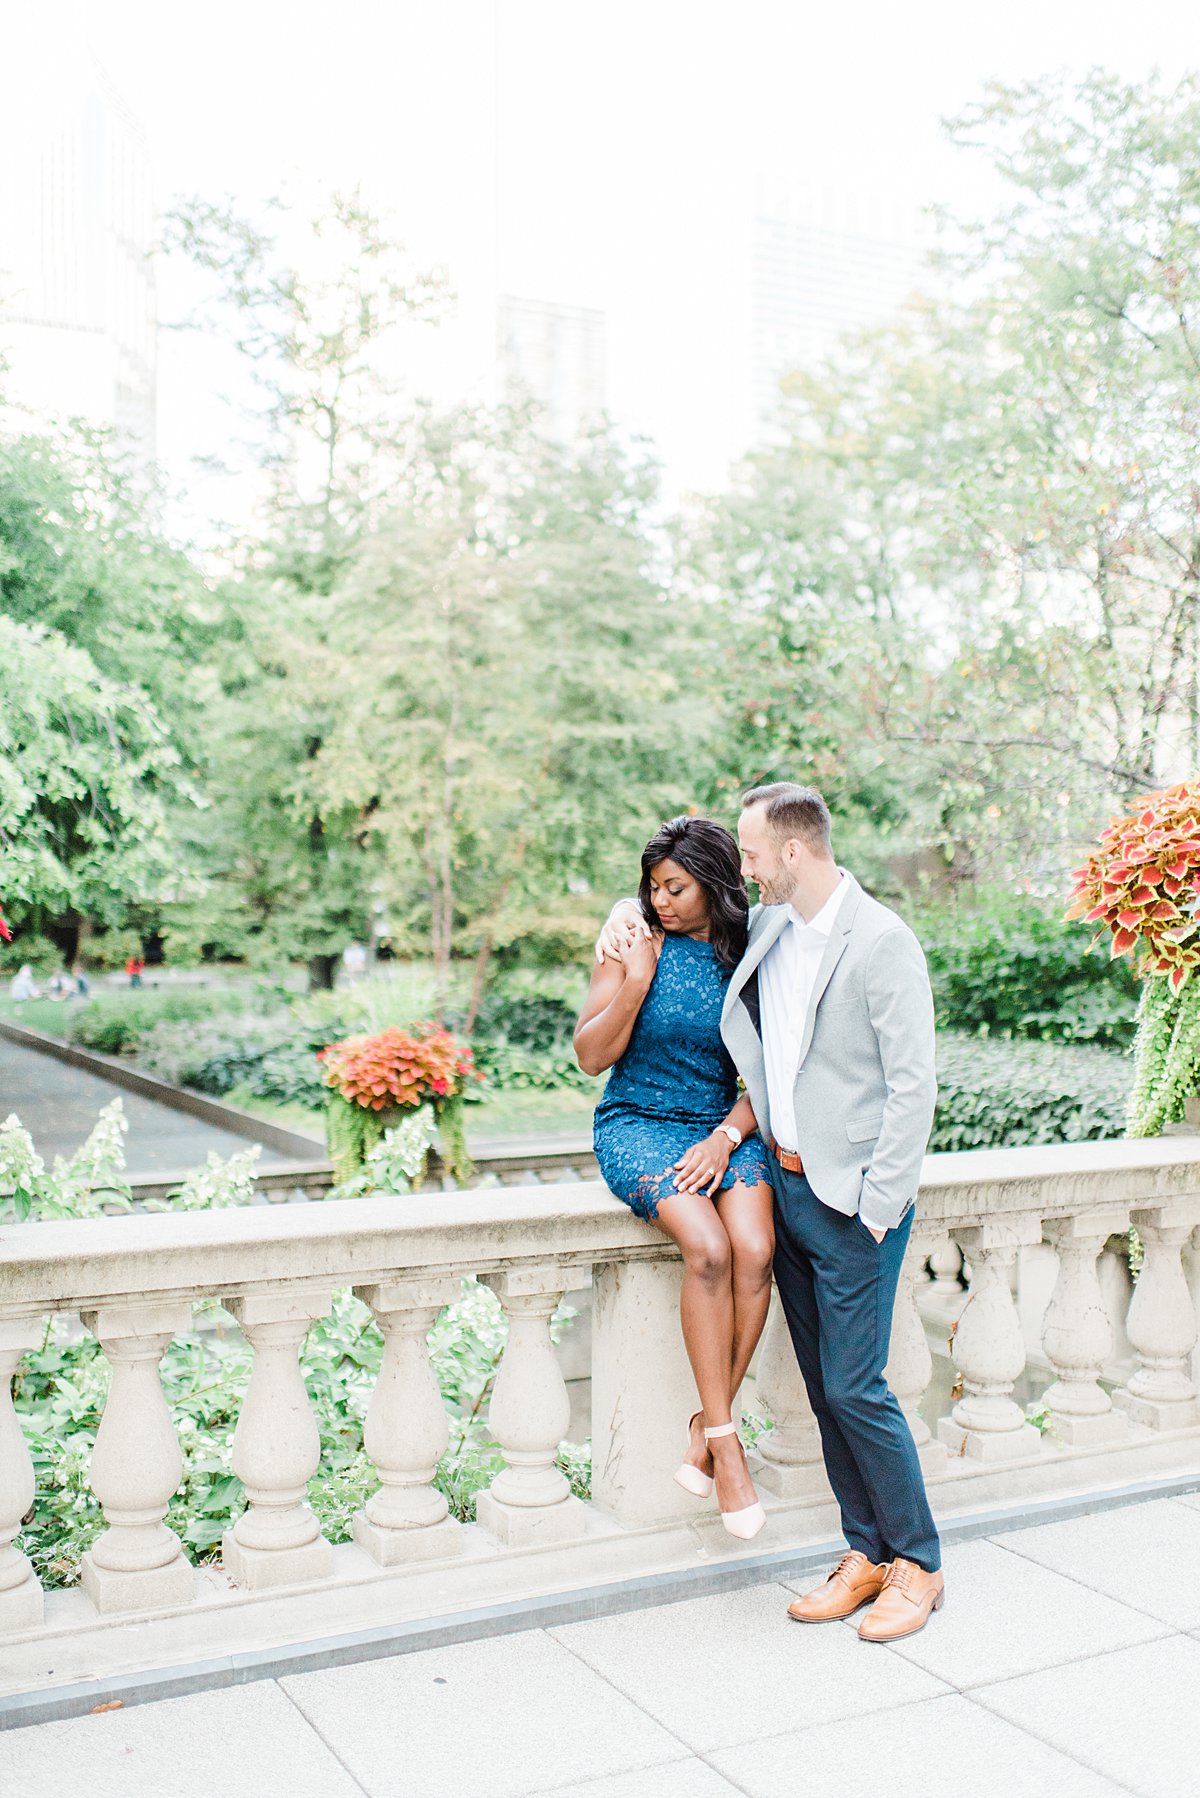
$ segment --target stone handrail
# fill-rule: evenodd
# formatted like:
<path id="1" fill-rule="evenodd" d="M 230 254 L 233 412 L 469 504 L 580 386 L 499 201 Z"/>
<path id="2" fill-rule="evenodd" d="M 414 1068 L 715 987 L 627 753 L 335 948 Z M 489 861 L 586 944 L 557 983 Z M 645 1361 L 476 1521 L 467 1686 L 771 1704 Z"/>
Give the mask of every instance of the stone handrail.
<path id="1" fill-rule="evenodd" d="M 707 1528 L 712 1519 L 671 1481 L 694 1393 L 677 1322 L 680 1264 L 674 1247 L 593 1181 L 271 1207 L 32 1224 L 0 1228 L 0 1635 L 17 1644 L 44 1632 L 42 1589 L 14 1539 L 34 1501 L 32 1467 L 9 1391 L 20 1356 L 40 1343 L 48 1312 L 76 1312 L 101 1344 L 113 1371 L 90 1474 L 107 1526 L 83 1559 L 83 1593 L 94 1621 L 202 1609 L 205 1591 L 163 1516 L 181 1476 L 181 1454 L 157 1366 L 172 1337 L 189 1332 L 195 1300 L 220 1300 L 253 1346 L 253 1369 L 233 1438 L 233 1460 L 248 1506 L 223 1539 L 224 1574 L 244 1593 L 415 1577 L 414 1569 L 508 1549 L 583 1552 L 597 1533 Z M 930 1156 L 893 1321 L 889 1378 L 908 1417 L 940 1510 L 1169 1473 L 1196 1466 L 1200 1427 L 1192 1358 L 1197 1332 L 1192 1233 L 1200 1224 L 1200 1159 L 1192 1139 L 1164 1139 Z M 354 1547 L 332 1550 L 304 1496 L 320 1455 L 299 1355 L 309 1326 L 349 1286 L 370 1306 L 384 1337 L 384 1356 L 363 1433 L 380 1485 L 353 1521 Z M 500 1298 L 510 1326 L 489 1415 L 505 1464 L 478 1503 L 478 1527 L 457 1524 L 432 1480 L 449 1431 L 425 1339 L 440 1309 L 457 1297 L 463 1273 L 477 1274 Z M 815 1422 L 776 1308 L 759 1355 L 755 1402 L 773 1424 L 759 1439 L 756 1478 L 768 1502 L 776 1541 L 811 1540 L 813 1508 L 829 1510 Z M 567 1426 L 568 1398 L 549 1330 L 560 1297 L 594 1270 L 592 1350 L 593 1479 L 590 1503 L 574 1498 L 555 1460 Z M 1021 1251 L 1050 1243 L 1058 1263 L 1040 1343 L 1051 1377 L 1031 1423 L 1012 1393 L 1028 1359 L 1012 1276 Z M 945 1416 L 922 1415 L 934 1367 L 926 1319 L 945 1325 L 945 1291 L 955 1298 L 954 1355 L 963 1389 Z M 1145 1258 L 1126 1314 L 1116 1318 L 1097 1271 L 1111 1238 L 1134 1223 Z M 1108 1390 L 1114 1326 L 1125 1332 L 1134 1361 L 1121 1387 Z M 947 1247 L 970 1266 L 970 1291 L 939 1272 Z M 717 1532 L 708 1553 L 743 1553 Z"/>

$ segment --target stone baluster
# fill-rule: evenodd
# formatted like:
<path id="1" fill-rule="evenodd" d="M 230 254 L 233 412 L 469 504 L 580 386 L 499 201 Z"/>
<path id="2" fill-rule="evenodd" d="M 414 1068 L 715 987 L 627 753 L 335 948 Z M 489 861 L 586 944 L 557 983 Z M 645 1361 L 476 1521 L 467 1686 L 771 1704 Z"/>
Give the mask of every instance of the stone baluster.
<path id="1" fill-rule="evenodd" d="M 1012 1397 L 1012 1387 L 1025 1366 L 1025 1343 L 1011 1287 L 1011 1269 L 1020 1246 L 1041 1240 L 1041 1219 L 1020 1214 L 1008 1220 L 955 1229 L 954 1236 L 973 1267 L 971 1290 L 958 1319 L 952 1352 L 963 1379 L 963 1396 L 954 1407 L 950 1418 L 939 1419 L 938 1438 L 950 1452 L 986 1461 L 997 1461 L 1036 1455 L 1041 1439 Z"/>
<path id="2" fill-rule="evenodd" d="M 507 1464 L 477 1500 L 477 1521 L 503 1543 L 514 1545 L 565 1540 L 582 1534 L 587 1526 L 586 1506 L 570 1493 L 569 1483 L 555 1462 L 570 1421 L 570 1400 L 550 1334 L 550 1321 L 565 1291 L 578 1279 L 575 1270 L 553 1264 L 541 1264 L 482 1275 L 482 1281 L 498 1295 L 508 1318 L 508 1336 L 489 1407 L 489 1423 Z"/>
<path id="3" fill-rule="evenodd" d="M 1042 1347 L 1058 1378 L 1045 1392 L 1042 1403 L 1051 1412 L 1050 1433 L 1072 1447 L 1114 1440 L 1127 1432 L 1128 1419 L 1113 1408 L 1110 1397 L 1097 1382 L 1112 1350 L 1113 1334 L 1097 1272 L 1097 1261 L 1112 1229 L 1112 1214 L 1099 1213 L 1078 1215 L 1047 1222 L 1044 1237 L 1058 1250 L 1059 1269 L 1043 1325 Z"/>
<path id="4" fill-rule="evenodd" d="M 933 1440 L 930 1426 L 921 1413 L 920 1404 L 932 1378 L 933 1368 L 932 1355 L 917 1302 L 917 1293 L 930 1251 L 929 1237 L 914 1234 L 910 1239 L 902 1264 L 894 1307 L 888 1360 L 885 1369 L 885 1378 L 903 1411 L 926 1473 L 943 1467 L 946 1458 L 944 1446 Z"/>
<path id="5" fill-rule="evenodd" d="M 700 1517 L 715 1508 L 715 1499 L 701 1500 L 685 1492 L 673 1479 L 687 1446 L 687 1422 L 699 1403 L 678 1320 L 683 1264 L 673 1250 L 595 1266 L 593 1274 L 592 1381 L 593 1502 L 628 1526 Z"/>
<path id="6" fill-rule="evenodd" d="M 449 1440 L 445 1409 L 429 1355 L 427 1336 L 442 1308 L 460 1297 L 461 1283 L 457 1277 L 417 1277 L 357 1288 L 357 1295 L 369 1305 L 383 1333 L 385 1352 L 365 1421 L 364 1445 L 383 1482 L 352 1520 L 353 1537 L 381 1566 L 452 1555 L 461 1550 L 461 1525 L 448 1515 L 447 1499 L 431 1482 Z"/>
<path id="7" fill-rule="evenodd" d="M 299 1352 L 312 1322 L 329 1311 L 330 1293 L 279 1292 L 234 1297 L 228 1306 L 254 1350 L 253 1368 L 234 1436 L 232 1468 L 245 1485 L 248 1507 L 223 1537 L 222 1552 L 226 1570 L 239 1585 L 255 1589 L 322 1578 L 331 1571 L 331 1550 L 305 1498 L 307 1483 L 319 1465 L 319 1438 L 299 1363 Z"/>
<path id="8" fill-rule="evenodd" d="M 1135 1421 L 1161 1431 L 1189 1427 L 1200 1421 L 1196 1387 L 1191 1377 L 1190 1360 L 1197 1333 L 1196 1315 L 1182 1264 L 1182 1250 L 1200 1214 L 1200 1201 L 1190 1195 L 1153 1208 L 1134 1210 L 1130 1219 L 1143 1244 L 1144 1258 L 1135 1286 L 1126 1329 L 1140 1366 L 1124 1388 L 1114 1394 L 1114 1401 Z"/>
<path id="9" fill-rule="evenodd" d="M 1131 1373 L 1135 1370 L 1136 1358 L 1127 1333 L 1127 1318 L 1132 1301 L 1134 1286 L 1129 1263 L 1129 1238 L 1127 1232 L 1109 1236 L 1098 1261 L 1097 1273 L 1113 1337 L 1110 1364 Z"/>
<path id="10" fill-rule="evenodd" d="M 931 1278 L 928 1296 L 941 1305 L 950 1306 L 962 1300 L 963 1292 L 960 1276 L 963 1268 L 963 1255 L 953 1236 L 947 1235 L 934 1243 L 927 1256 Z"/>
<path id="11" fill-rule="evenodd" d="M 826 1489 L 819 1429 L 798 1364 L 778 1293 L 774 1290 L 759 1355 L 756 1393 L 775 1426 L 758 1437 L 756 1448 L 763 1465 L 754 1470 L 756 1484 L 782 1497 L 811 1496 Z"/>
<path id="12" fill-rule="evenodd" d="M 27 1556 L 15 1546 L 15 1538 L 35 1497 L 35 1479 L 31 1456 L 12 1402 L 12 1379 L 21 1356 L 41 1345 L 44 1326 L 35 1318 L 0 1319 L 0 1634 L 35 1628 L 43 1621 L 43 1592 Z"/>
<path id="13" fill-rule="evenodd" d="M 158 1363 L 173 1338 L 191 1328 L 191 1304 L 177 1302 L 159 1305 L 102 1307 L 81 1313 L 84 1324 L 99 1341 L 111 1367 L 111 1382 L 91 1461 L 90 1480 L 109 1526 L 93 1543 L 82 1559 L 81 1582 L 86 1593 L 101 1613 L 151 1610 L 190 1602 L 195 1578 L 177 1537 L 162 1520 L 181 1479 L 183 1463 L 174 1426 L 162 1389 Z"/>

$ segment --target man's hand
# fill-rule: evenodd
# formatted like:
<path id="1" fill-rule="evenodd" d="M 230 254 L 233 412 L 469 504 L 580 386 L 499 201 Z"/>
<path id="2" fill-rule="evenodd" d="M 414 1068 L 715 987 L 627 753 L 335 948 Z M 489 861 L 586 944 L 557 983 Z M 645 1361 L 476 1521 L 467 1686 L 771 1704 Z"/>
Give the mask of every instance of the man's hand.
<path id="1" fill-rule="evenodd" d="M 624 951 L 640 936 L 649 940 L 652 934 L 638 906 L 631 901 L 621 900 L 612 910 L 596 941 L 595 956 L 598 963 L 606 959 L 622 960 Z"/>
<path id="2" fill-rule="evenodd" d="M 648 931 L 644 934 L 634 934 L 628 944 L 622 947 L 618 958 L 625 968 L 626 976 L 647 991 L 653 981 L 662 947 L 662 936 L 657 934 L 651 935 Z"/>
<path id="3" fill-rule="evenodd" d="M 727 1168 L 732 1152 L 732 1143 L 724 1131 L 718 1130 L 702 1141 L 692 1146 L 674 1166 L 676 1174 L 676 1187 L 679 1192 L 702 1192 L 709 1197 L 717 1190 Z"/>

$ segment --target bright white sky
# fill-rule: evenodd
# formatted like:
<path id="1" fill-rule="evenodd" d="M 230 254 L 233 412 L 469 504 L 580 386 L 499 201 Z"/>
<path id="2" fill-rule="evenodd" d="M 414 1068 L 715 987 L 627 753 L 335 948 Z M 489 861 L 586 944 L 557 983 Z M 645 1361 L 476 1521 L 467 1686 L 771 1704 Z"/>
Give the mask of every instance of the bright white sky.
<path id="1" fill-rule="evenodd" d="M 413 382 L 419 390 L 488 392 L 497 291 L 598 306 L 608 313 L 610 402 L 626 423 L 653 431 L 678 481 L 716 484 L 738 429 L 734 375 L 744 354 L 745 222 L 763 185 L 844 216 L 857 205 L 879 235 L 910 236 L 922 207 L 943 198 L 971 211 L 988 202 L 971 161 L 945 144 L 939 120 L 979 95 L 984 82 L 1101 65 L 1128 77 L 1200 67 L 1200 7 L 1187 0 L 1014 0 L 984 5 L 978 0 L 862 0 L 840 7 L 797 0 L 517 0 L 208 0 L 202 8 L 129 0 L 82 8 L 72 0 L 41 0 L 34 29 L 43 46 L 86 37 L 149 134 L 161 203 L 181 193 L 234 194 L 249 208 L 280 189 L 361 184 L 367 199 L 388 211 L 419 260 L 446 263 L 461 296 L 459 314 Z M 183 478 L 191 448 L 215 448 L 211 369 L 178 337 L 163 344 L 160 442 L 175 478 Z M 53 59 L 44 52 L 31 85 L 54 81 Z"/>

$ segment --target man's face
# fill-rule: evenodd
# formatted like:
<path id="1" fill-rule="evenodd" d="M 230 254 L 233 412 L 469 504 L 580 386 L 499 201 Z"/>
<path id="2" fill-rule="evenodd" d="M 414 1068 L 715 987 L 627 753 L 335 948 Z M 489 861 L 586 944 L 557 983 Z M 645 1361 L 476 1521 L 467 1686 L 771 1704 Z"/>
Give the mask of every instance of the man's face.
<path id="1" fill-rule="evenodd" d="M 744 877 L 757 884 L 762 902 L 767 906 L 790 902 L 795 884 L 794 875 L 782 858 L 779 846 L 768 827 L 764 805 L 758 804 L 743 809 L 738 820 L 738 835 L 741 852 L 741 870 Z"/>

